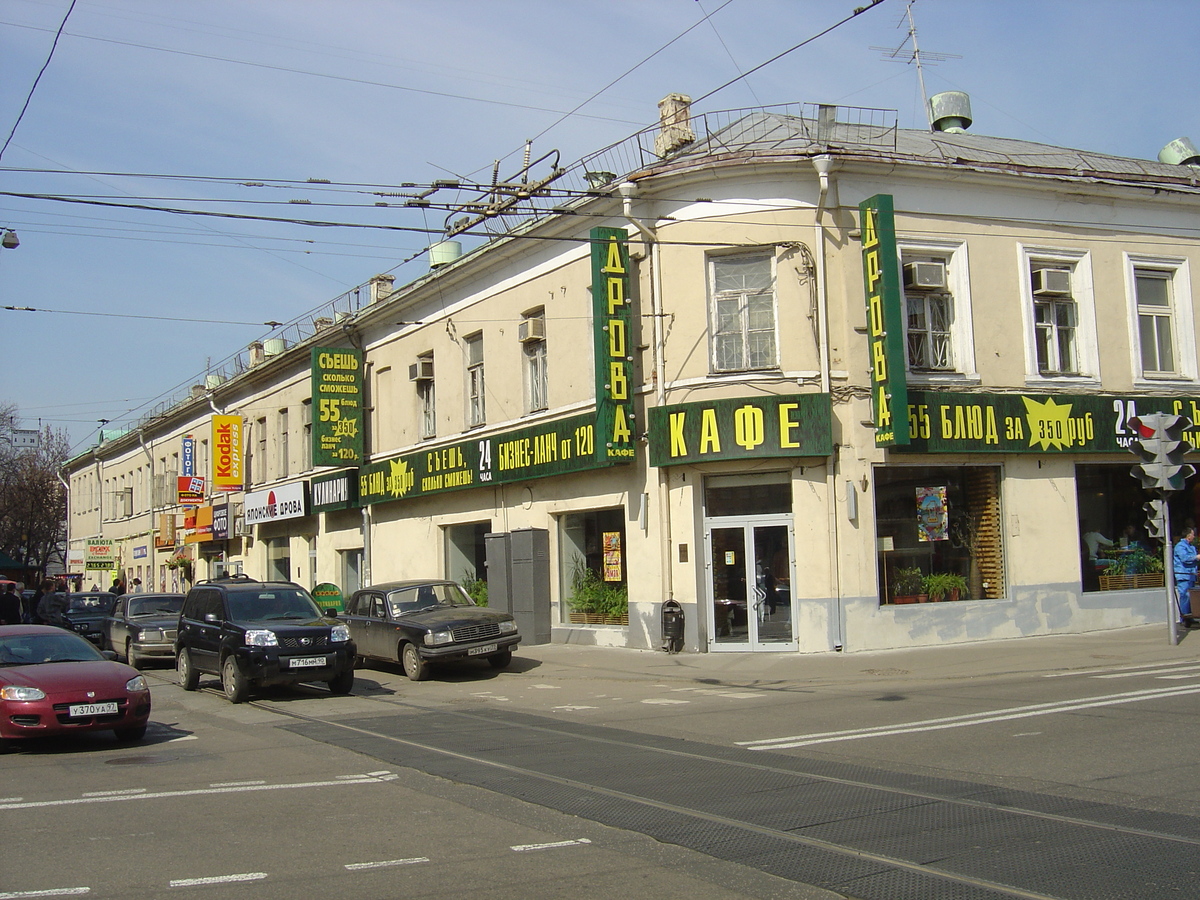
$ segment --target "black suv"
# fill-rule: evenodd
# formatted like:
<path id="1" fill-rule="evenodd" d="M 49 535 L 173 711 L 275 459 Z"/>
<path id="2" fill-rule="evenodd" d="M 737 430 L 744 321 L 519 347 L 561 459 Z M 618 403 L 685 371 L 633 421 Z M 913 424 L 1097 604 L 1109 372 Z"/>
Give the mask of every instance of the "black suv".
<path id="1" fill-rule="evenodd" d="M 251 690 L 259 686 L 324 681 L 334 693 L 348 693 L 352 687 L 356 649 L 347 626 L 336 621 L 336 613 L 322 613 L 306 589 L 291 582 L 260 582 L 241 575 L 197 583 L 187 594 L 179 619 L 175 648 L 179 681 L 184 690 L 196 690 L 201 672 L 220 676 L 226 697 L 235 704 L 246 700 Z"/>

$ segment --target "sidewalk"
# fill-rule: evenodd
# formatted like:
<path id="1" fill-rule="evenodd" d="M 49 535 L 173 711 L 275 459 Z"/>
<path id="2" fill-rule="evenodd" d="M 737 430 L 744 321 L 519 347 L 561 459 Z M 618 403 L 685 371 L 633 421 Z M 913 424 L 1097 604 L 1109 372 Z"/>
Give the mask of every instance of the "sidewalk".
<path id="1" fill-rule="evenodd" d="M 521 645 L 516 656 L 540 661 L 544 673 L 581 678 L 598 675 L 636 679 L 665 679 L 736 685 L 790 682 L 849 682 L 886 676 L 930 678 L 965 678 L 1036 672 L 1052 672 L 1200 661 L 1200 631 L 1181 632 L 1178 645 L 1171 647 L 1166 623 L 1075 635 L 1033 637 L 897 650 L 815 654 L 756 652 L 721 652 L 668 654 L 663 652 L 562 644 Z"/>

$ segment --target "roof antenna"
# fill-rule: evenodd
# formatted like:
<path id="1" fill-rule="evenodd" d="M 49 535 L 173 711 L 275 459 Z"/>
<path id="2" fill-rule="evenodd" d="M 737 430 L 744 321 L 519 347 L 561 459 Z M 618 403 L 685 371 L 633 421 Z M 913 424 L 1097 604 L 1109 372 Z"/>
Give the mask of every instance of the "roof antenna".
<path id="1" fill-rule="evenodd" d="M 908 26 L 908 34 L 897 48 L 871 47 L 870 49 L 883 52 L 889 60 L 915 64 L 928 128 L 933 131 L 933 115 L 924 80 L 923 64 L 927 62 L 933 64 L 950 59 L 962 59 L 961 55 L 957 54 L 922 51 L 919 47 L 917 30 L 913 14 L 913 6 L 916 0 L 908 0 L 905 16 Z M 905 48 L 911 39 L 911 50 L 905 53 Z M 903 18 L 897 28 L 904 24 Z"/>

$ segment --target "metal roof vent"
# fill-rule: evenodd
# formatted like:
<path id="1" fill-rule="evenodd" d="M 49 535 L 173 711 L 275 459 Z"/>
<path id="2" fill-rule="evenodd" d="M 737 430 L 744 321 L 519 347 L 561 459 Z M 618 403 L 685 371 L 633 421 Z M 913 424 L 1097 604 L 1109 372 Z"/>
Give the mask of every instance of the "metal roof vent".
<path id="1" fill-rule="evenodd" d="M 929 100 L 932 126 L 935 131 L 950 133 L 963 133 L 971 126 L 972 122 L 969 95 L 964 92 L 950 91 L 933 95 Z"/>
<path id="2" fill-rule="evenodd" d="M 1169 143 L 1158 152 L 1158 160 L 1166 164 L 1200 166 L 1200 152 L 1189 138 L 1182 137 Z"/>
<path id="3" fill-rule="evenodd" d="M 462 243 L 454 240 L 444 240 L 433 244 L 428 248 L 430 269 L 436 269 L 454 262 L 462 256 Z"/>

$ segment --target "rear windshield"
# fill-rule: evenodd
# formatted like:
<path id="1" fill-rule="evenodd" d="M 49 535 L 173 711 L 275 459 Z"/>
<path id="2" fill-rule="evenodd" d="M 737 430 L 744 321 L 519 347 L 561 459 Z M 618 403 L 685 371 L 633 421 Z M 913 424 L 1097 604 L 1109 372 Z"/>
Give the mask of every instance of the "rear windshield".
<path id="1" fill-rule="evenodd" d="M 68 611 L 91 612 L 107 612 L 111 611 L 117 596 L 113 594 L 101 594 L 99 595 L 71 595 L 69 604 Z"/>
<path id="2" fill-rule="evenodd" d="M 228 595 L 230 617 L 236 621 L 251 622 L 263 622 L 287 620 L 308 620 L 319 618 L 322 614 L 306 591 L 295 588 L 265 588 L 263 589 L 230 591 Z"/>

